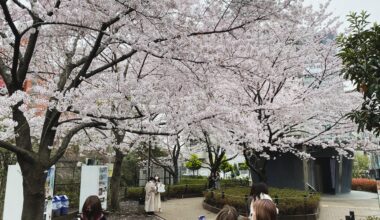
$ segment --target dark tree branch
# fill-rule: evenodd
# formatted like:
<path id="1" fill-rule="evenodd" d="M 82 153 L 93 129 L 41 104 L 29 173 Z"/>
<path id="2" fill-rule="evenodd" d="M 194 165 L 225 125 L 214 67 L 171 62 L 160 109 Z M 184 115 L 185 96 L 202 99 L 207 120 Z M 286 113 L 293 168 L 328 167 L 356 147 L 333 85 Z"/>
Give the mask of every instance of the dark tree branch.
<path id="1" fill-rule="evenodd" d="M 105 123 L 101 122 L 93 121 L 94 122 L 84 123 L 79 125 L 69 130 L 68 134 L 64 137 L 62 142 L 56 153 L 50 159 L 47 163 L 47 167 L 49 167 L 55 164 L 64 154 L 73 136 L 79 132 L 80 130 L 91 127 L 104 126 L 105 126 Z"/>
<path id="2" fill-rule="evenodd" d="M 138 119 L 143 117 L 145 116 L 140 114 L 136 116 L 122 117 L 120 117 L 104 115 L 94 115 L 89 113 L 87 114 L 86 115 L 86 116 L 99 119 L 114 120 L 121 120 L 119 121 L 125 120 Z M 68 110 L 68 111 L 73 113 L 80 114 L 80 111 L 74 110 Z"/>
<path id="3" fill-rule="evenodd" d="M 34 152 L 30 151 L 27 150 L 11 144 L 5 141 L 0 140 L 0 147 L 4 149 L 8 150 L 21 156 L 30 162 L 34 163 L 35 162 L 37 157 L 36 156 Z"/>

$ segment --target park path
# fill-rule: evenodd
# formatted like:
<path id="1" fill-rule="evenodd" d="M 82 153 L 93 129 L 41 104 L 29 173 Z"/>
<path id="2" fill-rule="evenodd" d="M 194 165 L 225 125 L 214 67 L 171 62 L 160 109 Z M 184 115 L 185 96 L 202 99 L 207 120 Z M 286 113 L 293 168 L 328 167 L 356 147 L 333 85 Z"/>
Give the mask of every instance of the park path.
<path id="1" fill-rule="evenodd" d="M 350 211 L 354 211 L 356 220 L 364 219 L 368 216 L 375 216 L 380 217 L 380 210 L 379 206 L 378 197 L 376 193 L 363 192 L 359 191 L 351 191 L 351 193 L 344 194 L 338 195 L 323 195 L 321 199 L 320 208 L 320 216 L 319 220 L 344 220 L 346 215 L 348 215 Z"/>
<path id="2" fill-rule="evenodd" d="M 162 203 L 162 213 L 156 213 L 158 216 L 166 220 L 197 220 L 200 215 L 205 215 L 207 220 L 212 220 L 216 218 L 216 214 L 210 212 L 202 208 L 203 197 L 195 197 L 197 198 L 176 199 L 168 200 Z"/>
<path id="3" fill-rule="evenodd" d="M 368 216 L 376 216 L 380 217 L 380 212 L 379 205 L 376 193 L 372 193 L 356 191 L 352 191 L 351 193 L 339 195 L 323 195 L 321 199 L 320 208 L 320 215 L 319 220 L 345 220 L 345 215 L 349 215 L 349 211 L 354 211 L 357 220 L 364 219 Z M 217 216 L 215 214 L 203 209 L 202 205 L 203 197 L 196 197 L 198 198 L 174 199 L 164 202 L 162 202 L 163 213 L 155 213 L 160 217 L 166 220 L 197 220 L 200 215 L 205 215 L 207 220 L 213 220 Z"/>

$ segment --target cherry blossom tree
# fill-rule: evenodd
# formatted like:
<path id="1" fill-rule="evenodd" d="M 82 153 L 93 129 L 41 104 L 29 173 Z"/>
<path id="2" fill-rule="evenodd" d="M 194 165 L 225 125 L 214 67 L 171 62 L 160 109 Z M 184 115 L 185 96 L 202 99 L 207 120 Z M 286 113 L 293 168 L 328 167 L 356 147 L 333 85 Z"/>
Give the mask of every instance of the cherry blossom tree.
<path id="1" fill-rule="evenodd" d="M 86 84 L 96 84 L 98 76 L 110 73 L 109 69 L 127 65 L 127 60 L 137 54 L 142 53 L 164 60 L 170 59 L 176 62 L 191 65 L 216 62 L 224 54 L 223 47 L 213 47 L 221 35 L 223 39 L 230 35 L 234 36 L 233 32 L 251 25 L 281 11 L 280 9 L 289 6 L 288 1 L 276 3 L 272 1 L 252 2 L 230 2 L 218 1 L 210 2 L 176 1 L 172 0 L 156 2 L 144 1 L 62 1 L 10 1 L 2 0 L 0 3 L 2 11 L 1 22 L 1 42 L 0 73 L 5 82 L 8 96 L 1 98 L 2 103 L 1 114 L 7 117 L 1 121 L 6 130 L 1 132 L 0 146 L 16 153 L 23 175 L 24 202 L 22 220 L 43 218 L 45 170 L 58 161 L 62 156 L 77 132 L 89 127 L 110 128 L 116 125 L 108 121 L 93 120 L 90 116 L 104 117 L 97 112 L 97 105 L 83 105 L 79 112 L 75 112 L 73 105 L 84 94 L 91 94 L 93 90 L 84 90 L 82 86 Z M 24 81 L 28 79 L 37 85 L 32 93 L 23 92 Z"/>
<path id="2" fill-rule="evenodd" d="M 205 138 L 209 135 L 214 146 L 221 146 L 221 152 L 237 153 L 252 150 L 265 158 L 272 151 L 289 152 L 304 155 L 296 146 L 300 143 L 314 141 L 340 123 L 341 104 L 345 99 L 335 102 L 324 97 L 339 90 L 334 78 L 339 62 L 335 56 L 336 45 L 326 37 L 336 29 L 335 20 L 329 18 L 324 5 L 318 11 L 305 6 L 298 0 L 229 1 L 219 0 L 214 1 L 166 0 L 156 2 L 140 0 L 86 1 L 33 1 L 1 0 L 0 53 L 0 74 L 5 82 L 7 96 L 0 96 L 1 106 L 0 147 L 15 152 L 23 174 L 24 201 L 22 220 L 41 219 L 43 214 L 45 170 L 58 161 L 72 142 L 79 141 L 89 133 L 94 134 L 88 145 L 113 147 L 117 154 L 152 135 L 160 135 Z M 35 83 L 31 92 L 24 92 L 23 87 L 26 79 Z M 326 119 L 332 120 L 331 126 L 321 130 L 315 122 L 327 123 Z M 309 67 L 314 64 L 321 64 L 321 71 L 311 74 Z M 311 82 L 305 82 L 306 77 L 312 78 Z M 329 115 L 324 107 L 332 111 Z"/>

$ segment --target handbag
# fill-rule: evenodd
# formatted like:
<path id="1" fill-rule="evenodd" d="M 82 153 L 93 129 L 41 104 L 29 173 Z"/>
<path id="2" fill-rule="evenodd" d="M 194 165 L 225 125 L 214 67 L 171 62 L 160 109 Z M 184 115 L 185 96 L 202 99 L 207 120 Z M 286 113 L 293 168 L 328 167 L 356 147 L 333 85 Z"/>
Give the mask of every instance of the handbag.
<path id="1" fill-rule="evenodd" d="M 158 184 L 157 192 L 162 193 L 166 192 L 165 191 L 165 185 L 163 184 Z"/>

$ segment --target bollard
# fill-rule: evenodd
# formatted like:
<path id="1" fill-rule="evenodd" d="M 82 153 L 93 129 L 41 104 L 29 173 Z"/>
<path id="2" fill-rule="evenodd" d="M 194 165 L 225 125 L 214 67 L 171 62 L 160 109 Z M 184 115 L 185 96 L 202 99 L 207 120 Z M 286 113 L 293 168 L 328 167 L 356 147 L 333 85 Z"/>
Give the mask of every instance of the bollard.
<path id="1" fill-rule="evenodd" d="M 279 199 L 277 195 L 274 196 L 274 201 L 277 206 L 279 205 Z"/>
<path id="2" fill-rule="evenodd" d="M 246 209 L 246 213 L 248 213 L 249 215 L 250 211 L 250 204 L 248 204 L 248 196 L 247 193 L 244 197 L 245 199 Z"/>
<path id="3" fill-rule="evenodd" d="M 125 187 L 124 192 L 124 200 L 127 200 L 127 195 L 128 197 L 127 192 L 127 187 Z"/>
<path id="4" fill-rule="evenodd" d="M 306 214 L 307 209 L 307 205 L 306 207 L 307 203 L 307 195 L 304 195 L 304 210 L 306 215 L 307 213 Z"/>

